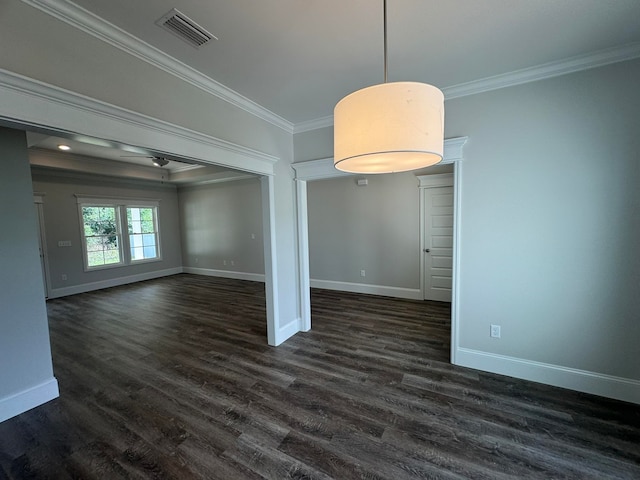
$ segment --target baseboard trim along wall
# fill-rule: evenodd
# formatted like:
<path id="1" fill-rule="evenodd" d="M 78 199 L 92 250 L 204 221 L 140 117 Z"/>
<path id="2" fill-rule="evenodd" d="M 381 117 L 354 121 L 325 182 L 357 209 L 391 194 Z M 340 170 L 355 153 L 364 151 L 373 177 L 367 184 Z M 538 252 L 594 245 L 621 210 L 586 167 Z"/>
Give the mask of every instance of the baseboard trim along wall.
<path id="1" fill-rule="evenodd" d="M 116 278 L 102 281 L 83 284 L 63 288 L 51 289 L 49 297 L 50 299 L 73 295 L 101 289 L 114 287 L 147 280 L 183 273 L 183 267 L 176 267 L 174 268 L 161 270 L 145 273 Z"/>
<path id="2" fill-rule="evenodd" d="M 633 403 L 640 404 L 640 381 L 582 370 L 479 351 L 465 348 L 458 348 L 456 354 L 456 364 L 462 366 L 546 384 Z"/>
<path id="3" fill-rule="evenodd" d="M 227 278 L 260 282 L 265 283 L 265 275 L 263 274 L 243 272 L 222 270 L 190 267 L 183 267 L 183 273 Z"/>
<path id="4" fill-rule="evenodd" d="M 356 283 L 324 280 L 310 279 L 310 287 L 324 289 L 350 292 L 377 295 L 416 300 L 423 300 L 420 289 L 414 289 L 388 286 Z"/>
<path id="5" fill-rule="evenodd" d="M 51 290 L 49 297 L 51 299 L 107 288 L 183 273 L 227 278 L 260 282 L 265 283 L 265 274 L 224 270 L 189 267 L 177 267 L 174 268 L 89 283 Z M 422 292 L 418 289 L 413 289 L 380 285 L 310 279 L 310 288 L 316 288 L 332 290 L 376 295 L 417 300 L 422 300 Z"/>
<path id="6" fill-rule="evenodd" d="M 0 399 L 0 422 L 4 421 L 45 403 L 59 397 L 58 381 L 53 377 L 47 381 L 13 395 Z"/>

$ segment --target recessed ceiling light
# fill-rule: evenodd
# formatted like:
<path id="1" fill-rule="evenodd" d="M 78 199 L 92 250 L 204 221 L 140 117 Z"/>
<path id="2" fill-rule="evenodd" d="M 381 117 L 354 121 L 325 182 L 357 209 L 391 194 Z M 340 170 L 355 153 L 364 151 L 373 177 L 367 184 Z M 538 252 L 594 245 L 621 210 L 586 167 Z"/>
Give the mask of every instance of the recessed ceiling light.
<path id="1" fill-rule="evenodd" d="M 63 144 L 60 144 L 56 147 L 60 150 L 67 151 L 71 149 L 71 147 L 67 145 Z"/>

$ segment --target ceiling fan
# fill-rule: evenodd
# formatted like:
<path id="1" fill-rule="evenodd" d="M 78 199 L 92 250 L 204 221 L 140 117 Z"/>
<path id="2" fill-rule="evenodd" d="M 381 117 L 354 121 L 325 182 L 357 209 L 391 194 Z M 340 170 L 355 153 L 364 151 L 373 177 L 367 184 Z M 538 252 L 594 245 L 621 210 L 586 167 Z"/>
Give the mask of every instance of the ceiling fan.
<path id="1" fill-rule="evenodd" d="M 162 167 L 166 166 L 169 162 L 167 158 L 159 156 L 147 155 L 131 155 L 127 156 L 120 156 L 123 158 L 136 158 L 134 157 L 143 158 L 148 158 L 152 159 L 152 162 L 155 166 Z"/>

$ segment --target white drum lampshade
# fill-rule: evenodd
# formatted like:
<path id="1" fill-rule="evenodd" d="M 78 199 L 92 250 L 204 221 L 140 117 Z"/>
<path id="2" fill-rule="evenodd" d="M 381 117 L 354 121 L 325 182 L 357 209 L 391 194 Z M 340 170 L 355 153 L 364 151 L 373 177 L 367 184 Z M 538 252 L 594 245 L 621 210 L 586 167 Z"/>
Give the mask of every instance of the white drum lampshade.
<path id="1" fill-rule="evenodd" d="M 375 174 L 401 172 L 427 167 L 439 162 L 443 159 L 444 137 L 444 95 L 439 89 L 431 85 L 415 82 L 393 82 L 376 85 L 359 90 L 343 98 L 334 108 L 334 165 L 339 170 L 352 173 Z"/>

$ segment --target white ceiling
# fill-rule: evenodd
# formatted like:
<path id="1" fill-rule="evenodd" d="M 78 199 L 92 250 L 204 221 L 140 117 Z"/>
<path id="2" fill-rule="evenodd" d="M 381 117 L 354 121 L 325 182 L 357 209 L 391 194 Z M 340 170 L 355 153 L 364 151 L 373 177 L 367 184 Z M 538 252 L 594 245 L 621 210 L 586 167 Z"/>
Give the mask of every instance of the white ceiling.
<path id="1" fill-rule="evenodd" d="M 27 141 L 29 149 L 42 149 L 60 152 L 58 145 L 65 145 L 71 148 L 66 154 L 81 156 L 90 163 L 91 158 L 97 158 L 147 167 L 154 167 L 152 161 L 154 156 L 165 158 L 170 161 L 163 168 L 174 173 L 197 167 L 191 163 L 187 163 L 182 159 L 171 157 L 135 147 L 115 143 L 104 140 L 77 135 L 71 135 L 65 138 L 27 131 Z"/>
<path id="2" fill-rule="evenodd" d="M 383 81 L 382 0 L 155 0 L 151 2 L 123 0 L 75 0 L 76 4 L 295 124 L 330 116 L 337 101 L 350 92 Z M 388 0 L 389 81 L 407 80 L 425 82 L 444 88 L 640 41 L 640 0 Z M 172 8 L 176 8 L 219 38 L 197 50 L 154 23 Z"/>

